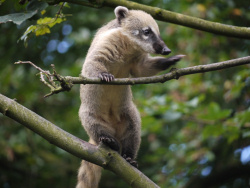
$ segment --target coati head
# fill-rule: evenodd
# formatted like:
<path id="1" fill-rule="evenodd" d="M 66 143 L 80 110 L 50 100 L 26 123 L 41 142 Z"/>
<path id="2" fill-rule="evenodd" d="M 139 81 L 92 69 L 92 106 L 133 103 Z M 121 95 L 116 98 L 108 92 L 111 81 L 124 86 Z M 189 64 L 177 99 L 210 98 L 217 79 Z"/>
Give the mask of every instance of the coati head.
<path id="1" fill-rule="evenodd" d="M 158 26 L 156 22 L 152 17 L 152 16 L 148 14 L 143 11 L 137 10 L 130 10 L 130 11 L 125 7 L 119 6 L 117 7 L 116 7 L 114 13 L 115 11 L 116 18 L 120 27 L 122 28 L 122 32 L 127 35 L 144 51 L 148 53 L 153 53 L 165 55 L 167 55 L 172 52 L 171 51 L 166 45 L 162 39 L 161 39 L 159 30 Z"/>

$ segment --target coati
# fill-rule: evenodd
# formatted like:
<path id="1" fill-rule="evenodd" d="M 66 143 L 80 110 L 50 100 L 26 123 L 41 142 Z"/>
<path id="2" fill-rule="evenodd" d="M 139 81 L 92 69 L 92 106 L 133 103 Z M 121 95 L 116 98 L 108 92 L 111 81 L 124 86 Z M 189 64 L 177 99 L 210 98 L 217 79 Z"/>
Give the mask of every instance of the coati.
<path id="1" fill-rule="evenodd" d="M 105 82 L 111 82 L 114 78 L 139 77 L 143 77 L 155 75 L 159 72 L 168 68 L 181 59 L 184 55 L 179 55 L 168 58 L 160 57 L 151 57 L 148 53 L 168 55 L 171 51 L 161 39 L 158 26 L 154 19 L 148 14 L 139 10 L 129 10 L 125 7 L 119 6 L 114 9 L 116 18 L 98 30 L 93 40 L 86 57 L 81 74 L 86 77 L 98 77 Z M 138 111 L 132 100 L 132 95 L 130 86 L 126 85 L 81 85 L 80 92 L 81 104 L 79 112 L 79 116 L 82 124 L 90 138 L 90 143 L 96 145 L 101 142 L 116 151 L 121 151 L 121 155 L 133 166 L 138 166 L 135 160 L 141 141 L 140 135 L 141 125 L 141 119 Z M 93 164 L 86 161 L 82 161 L 79 171 L 77 188 L 97 188 L 101 175 L 101 167 Z"/>

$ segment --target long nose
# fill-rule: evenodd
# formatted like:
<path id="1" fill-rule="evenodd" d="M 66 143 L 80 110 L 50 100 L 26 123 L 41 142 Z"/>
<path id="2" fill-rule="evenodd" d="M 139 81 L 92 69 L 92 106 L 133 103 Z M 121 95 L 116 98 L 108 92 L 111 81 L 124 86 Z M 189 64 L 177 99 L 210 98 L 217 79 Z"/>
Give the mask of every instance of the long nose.
<path id="1" fill-rule="evenodd" d="M 169 49 L 161 38 L 162 37 L 158 36 L 153 44 L 153 48 L 154 48 L 156 54 L 167 55 L 171 53 L 171 50 Z"/>
<path id="2" fill-rule="evenodd" d="M 162 55 L 167 55 L 171 53 L 171 50 L 166 46 L 164 46 L 161 52 Z"/>

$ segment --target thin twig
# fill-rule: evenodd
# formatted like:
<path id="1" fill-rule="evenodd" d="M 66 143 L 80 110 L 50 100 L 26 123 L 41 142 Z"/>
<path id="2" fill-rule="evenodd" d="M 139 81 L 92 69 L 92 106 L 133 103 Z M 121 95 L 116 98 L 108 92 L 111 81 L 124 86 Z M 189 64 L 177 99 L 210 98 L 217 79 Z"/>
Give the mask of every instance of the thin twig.
<path id="1" fill-rule="evenodd" d="M 57 73 L 53 64 L 51 66 L 53 70 L 53 74 L 49 73 L 51 72 L 47 70 L 44 70 L 41 68 L 37 66 L 33 63 L 29 61 L 19 61 L 14 64 L 29 64 L 36 68 L 36 69 L 40 71 L 40 81 L 45 85 L 51 89 L 50 93 L 45 95 L 44 98 L 48 97 L 55 94 L 65 91 L 70 91 L 70 90 L 73 86 L 72 82 L 67 80 L 62 76 L 58 74 Z M 61 84 L 56 84 L 55 81 L 57 81 Z M 46 82 L 46 80 L 44 76 L 46 76 L 47 80 Z"/>
<path id="2" fill-rule="evenodd" d="M 40 73 L 40 81 L 50 88 L 50 89 L 54 89 L 55 87 L 47 82 L 44 78 L 44 75 L 41 71 Z"/>
<path id="3" fill-rule="evenodd" d="M 16 64 L 29 64 L 33 66 L 35 68 L 41 72 L 49 75 L 52 76 L 52 74 L 48 71 L 44 70 L 41 68 L 37 66 L 33 63 L 30 61 L 20 61 L 13 63 Z"/>
<path id="4" fill-rule="evenodd" d="M 56 14 L 56 21 L 58 19 L 59 15 L 60 15 L 63 8 L 66 2 L 63 2 L 60 7 L 57 13 Z"/>

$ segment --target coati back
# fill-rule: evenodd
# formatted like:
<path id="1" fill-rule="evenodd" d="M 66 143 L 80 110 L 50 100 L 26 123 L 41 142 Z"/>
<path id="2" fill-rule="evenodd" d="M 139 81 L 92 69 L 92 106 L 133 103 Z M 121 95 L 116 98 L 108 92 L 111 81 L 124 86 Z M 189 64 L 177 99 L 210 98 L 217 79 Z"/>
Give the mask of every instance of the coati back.
<path id="1" fill-rule="evenodd" d="M 140 10 L 129 10 L 125 7 L 118 6 L 115 10 L 116 19 L 112 20 L 106 25 L 99 29 L 91 45 L 82 68 L 82 75 L 86 77 L 98 77 L 103 81 L 107 82 L 111 81 L 115 78 L 138 77 L 152 76 L 163 70 L 168 68 L 182 58 L 182 55 L 174 56 L 169 58 L 157 57 L 151 57 L 148 53 L 167 55 L 171 52 L 160 37 L 158 25 L 150 15 Z M 90 138 L 90 143 L 97 145 L 101 142 L 105 144 L 114 150 L 120 151 L 122 156 L 132 165 L 137 167 L 137 163 L 135 160 L 140 144 L 141 120 L 140 115 L 132 100 L 132 94 L 130 86 L 126 85 L 81 85 L 80 92 L 81 104 L 79 112 L 79 116 L 82 124 Z M 97 188 L 101 173 L 101 167 L 85 161 L 83 161 L 79 170 L 77 188 Z"/>

